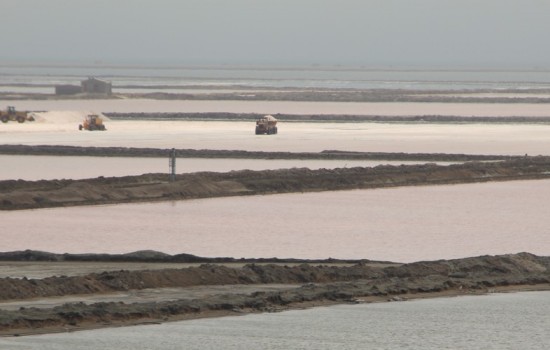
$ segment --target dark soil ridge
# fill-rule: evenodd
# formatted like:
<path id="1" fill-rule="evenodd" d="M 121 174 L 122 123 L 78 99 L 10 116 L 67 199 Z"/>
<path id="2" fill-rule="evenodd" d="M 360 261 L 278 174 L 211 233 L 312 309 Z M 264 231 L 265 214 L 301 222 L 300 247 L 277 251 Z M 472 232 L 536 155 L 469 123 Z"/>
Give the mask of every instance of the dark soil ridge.
<path id="1" fill-rule="evenodd" d="M 244 94 L 231 92 L 193 93 L 180 93 L 160 92 L 119 94 L 126 98 L 168 100 L 223 100 L 246 101 L 293 101 L 300 102 L 304 101 L 311 102 L 381 102 L 456 103 L 549 103 L 550 98 L 546 97 L 528 96 L 507 97 L 499 96 L 486 96 L 480 97 L 463 95 L 459 92 L 453 91 L 451 96 L 440 91 L 435 94 L 409 93 L 405 90 L 367 90 L 340 89 L 336 90 L 292 91 L 256 91 Z"/>
<path id="2" fill-rule="evenodd" d="M 203 93 L 198 93 L 191 90 L 187 92 L 180 92 L 166 91 L 166 86 L 155 86 L 160 90 L 164 91 L 136 93 L 94 94 L 58 95 L 45 93 L 24 93 L 8 92 L 0 93 L 0 98 L 4 100 L 12 100 L 16 99 L 27 100 L 65 100 L 88 99 L 144 99 L 167 100 L 194 100 L 247 101 L 298 101 L 321 102 L 411 102 L 436 103 L 550 103 L 550 98 L 542 96 L 529 96 L 529 93 L 547 93 L 548 89 L 541 89 L 521 90 L 517 89 L 499 90 L 490 89 L 468 90 L 418 90 L 396 89 L 329 89 L 323 88 L 305 89 L 288 87 L 283 89 L 271 87 L 257 88 L 232 86 L 228 88 L 250 90 L 245 93 L 230 91 L 224 92 L 214 91 Z M 494 93 L 494 96 L 474 96 L 482 93 Z M 498 95 L 502 93 L 517 94 L 513 97 Z M 227 87 L 213 87 L 213 89 L 227 88 Z M 134 89 L 139 88 L 133 85 Z"/>
<path id="3" fill-rule="evenodd" d="M 175 181 L 168 183 L 168 174 L 147 174 L 138 176 L 113 177 L 78 180 L 45 180 L 35 181 L 13 180 L 0 181 L 0 210 L 11 210 L 86 205 L 162 201 L 217 197 L 284 193 L 330 191 L 405 186 L 466 183 L 550 178 L 550 157 L 523 157 L 522 158 L 498 162 L 472 162 L 444 166 L 433 164 L 389 166 L 364 167 L 313 170 L 302 168 L 257 171 L 245 170 L 224 173 L 204 172 L 177 175 Z"/>
<path id="4" fill-rule="evenodd" d="M 18 300 L 42 297 L 105 293 L 153 288 L 185 287 L 211 285 L 325 283 L 364 280 L 382 281 L 388 279 L 413 279 L 430 276 L 438 276 L 465 281 L 469 279 L 497 279 L 510 281 L 517 279 L 535 278 L 531 283 L 550 283 L 550 257 L 537 256 L 529 253 L 519 253 L 496 256 L 485 256 L 448 260 L 426 261 L 404 264 L 393 263 L 379 264 L 370 264 L 369 260 L 360 261 L 352 266 L 342 266 L 319 263 L 305 263 L 291 266 L 280 264 L 248 264 L 239 268 L 215 264 L 203 264 L 197 267 L 188 267 L 180 269 L 172 269 L 133 271 L 122 270 L 88 274 L 83 276 L 56 276 L 39 279 L 0 277 L 0 300 Z"/>
<path id="5" fill-rule="evenodd" d="M 272 115 L 280 121 L 285 122 L 370 122 L 393 123 L 502 123 L 550 123 L 550 116 L 457 116 L 435 115 L 404 115 L 400 116 L 333 114 L 286 114 L 276 113 Z M 178 120 L 201 121 L 205 120 L 230 121 L 253 121 L 265 115 L 257 113 L 239 113 L 217 112 L 195 113 L 162 113 L 103 113 L 113 120 Z"/>
<path id="6" fill-rule="evenodd" d="M 297 159 L 304 160 L 308 159 L 323 160 L 380 160 L 450 162 L 508 160 L 522 157 L 520 156 L 451 154 L 437 153 L 399 153 L 377 152 L 355 152 L 349 151 L 327 150 L 320 152 L 275 152 L 232 150 L 186 149 L 175 149 L 176 156 L 182 158 L 221 158 L 244 159 Z M 172 149 L 148 148 L 120 147 L 87 147 L 52 145 L 0 145 L 0 154 L 11 155 L 33 155 L 66 156 L 123 157 L 151 157 L 168 158 Z"/>
<path id="7" fill-rule="evenodd" d="M 299 263 L 326 263 L 330 264 L 339 263 L 343 263 L 348 264 L 352 263 L 367 262 L 367 260 L 347 259 L 336 259 L 332 258 L 324 259 L 269 258 L 244 258 L 222 257 L 203 257 L 185 253 L 172 255 L 166 253 L 150 250 L 145 250 L 122 254 L 98 254 L 92 253 L 76 254 L 68 253 L 60 254 L 48 252 L 31 250 L 26 250 L 22 251 L 0 252 L 0 261 L 39 262 L 132 262 L 155 263 L 290 263 L 294 264 Z M 390 263 L 388 262 L 378 261 L 375 263 Z"/>
<path id="8" fill-rule="evenodd" d="M 183 287 L 197 285 L 279 283 L 303 284 L 302 287 L 272 292 L 257 292 L 250 294 L 234 294 L 216 295 L 193 300 L 183 299 L 168 302 L 124 303 L 96 303 L 89 305 L 82 303 L 72 303 L 48 309 L 22 308 L 17 311 L 1 311 L 0 316 L 0 333 L 6 334 L 46 327 L 78 327 L 91 323 L 97 326 L 108 326 L 142 320 L 168 321 L 178 316 L 193 315 L 214 311 L 226 311 L 235 313 L 276 311 L 307 303 L 311 304 L 327 302 L 357 302 L 358 298 L 371 297 L 385 297 L 394 300 L 402 300 L 420 293 L 437 293 L 453 291 L 457 293 L 487 292 L 494 288 L 509 286 L 550 285 L 550 258 L 524 253 L 506 255 L 477 257 L 451 260 L 428 261 L 387 267 L 373 267 L 362 263 L 349 267 L 301 265 L 291 267 L 278 265 L 247 265 L 239 269 L 209 264 L 191 268 L 150 271 L 129 271 L 107 272 L 78 277 L 53 277 L 37 280 L 4 278 L 0 280 L 0 297 L 4 300 L 61 295 L 98 293 L 148 288 Z"/>

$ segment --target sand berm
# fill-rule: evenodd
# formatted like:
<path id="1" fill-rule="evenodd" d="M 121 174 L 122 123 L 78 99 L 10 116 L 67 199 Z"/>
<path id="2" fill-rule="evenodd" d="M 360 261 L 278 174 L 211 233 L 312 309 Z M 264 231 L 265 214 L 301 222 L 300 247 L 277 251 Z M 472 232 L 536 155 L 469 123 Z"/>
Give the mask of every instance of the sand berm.
<path id="1" fill-rule="evenodd" d="M 137 271 L 120 270 L 74 276 L 62 276 L 39 279 L 17 278 L 0 278 L 0 335 L 9 336 L 161 322 L 203 317 L 277 311 L 338 303 L 354 303 L 384 301 L 402 301 L 414 298 L 484 293 L 508 290 L 548 290 L 550 286 L 550 257 L 541 257 L 526 253 L 509 255 L 477 257 L 405 264 L 375 262 L 366 260 L 343 264 L 337 261 L 311 262 L 307 261 L 246 263 L 236 266 L 208 263 L 186 268 Z M 158 299 L 139 302 L 93 302 L 93 297 L 108 294 L 151 289 L 160 290 L 180 288 L 181 296 L 166 300 Z M 49 254 L 41 252 L 25 251 L 0 254 L 0 259 L 19 260 L 52 259 L 76 259 L 75 256 Z M 207 293 L 201 297 L 185 298 L 185 290 L 196 286 L 223 287 L 218 293 Z M 34 307 L 31 301 L 54 299 L 58 302 L 68 296 L 80 297 L 87 302 L 69 302 L 54 306 Z M 16 302 L 23 306 L 26 299 L 30 301 L 29 307 L 22 306 L 15 310 L 2 310 L 3 303 Z M 241 293 L 238 286 L 255 286 L 259 290 Z M 257 287 L 266 285 L 280 286 L 266 292 Z M 139 259 L 140 253 L 125 256 L 128 260 Z M 81 256 L 86 261 L 94 256 Z M 168 255 L 156 254 L 169 260 Z M 109 259 L 105 254 L 101 259 Z"/>
<path id="2" fill-rule="evenodd" d="M 77 180 L 64 179 L 31 181 L 17 180 L 8 180 L 0 181 L 0 210 L 14 210 L 69 206 L 194 199 L 200 198 L 300 192 L 328 191 L 403 186 L 449 184 L 550 178 L 550 157 L 501 157 L 456 155 L 358 154 L 354 153 L 322 152 L 317 154 L 307 154 L 311 157 L 329 157 L 341 159 L 355 158 L 366 159 L 415 159 L 452 162 L 457 164 L 443 165 L 432 163 L 412 165 L 364 167 L 311 170 L 307 168 L 298 168 L 260 171 L 243 170 L 223 173 L 203 172 L 176 175 L 175 181 L 170 182 L 168 174 L 146 174 L 138 176 L 105 177 Z M 64 152 L 86 152 L 86 148 L 51 148 L 37 147 L 35 151 Z M 225 153 L 221 154 L 213 153 L 213 157 L 258 157 L 244 153 Z M 132 150 L 109 149 L 106 154 L 128 153 Z M 305 155 L 281 154 L 274 153 L 268 156 L 300 157 Z M 17 148 L 3 148 L 2 152 L 16 154 Z"/>

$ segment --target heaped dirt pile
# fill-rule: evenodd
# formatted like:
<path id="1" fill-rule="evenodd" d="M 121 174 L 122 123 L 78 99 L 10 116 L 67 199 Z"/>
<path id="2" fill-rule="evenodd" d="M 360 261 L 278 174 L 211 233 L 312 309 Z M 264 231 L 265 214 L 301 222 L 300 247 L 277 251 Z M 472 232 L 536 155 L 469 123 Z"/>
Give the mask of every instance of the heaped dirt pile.
<path id="1" fill-rule="evenodd" d="M 348 168 L 311 170 L 307 168 L 258 171 L 243 170 L 224 173 L 215 173 L 207 172 L 177 175 L 175 182 L 168 182 L 168 174 L 150 174 L 134 176 L 73 180 L 32 181 L 14 180 L 0 181 L 0 210 L 11 210 L 66 206 L 191 199 L 198 198 L 282 193 L 345 190 L 400 186 L 465 183 L 478 182 L 550 178 L 550 157 L 526 157 L 502 162 L 473 162 L 444 166 L 433 164 L 391 166 L 387 165 L 370 168 Z"/>

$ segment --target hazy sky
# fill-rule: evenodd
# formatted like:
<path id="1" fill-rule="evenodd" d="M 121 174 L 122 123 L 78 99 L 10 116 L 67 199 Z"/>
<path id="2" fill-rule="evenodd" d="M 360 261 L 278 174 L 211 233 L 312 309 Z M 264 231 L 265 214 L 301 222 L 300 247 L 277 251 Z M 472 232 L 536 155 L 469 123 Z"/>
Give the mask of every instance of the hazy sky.
<path id="1" fill-rule="evenodd" d="M 223 64 L 301 64 L 386 66 L 391 65 L 515 66 L 529 68 L 550 65 L 550 46 L 547 41 L 550 30 L 550 0 L 0 0 L 1 27 L 0 34 L 0 61 L 35 61 L 68 62 L 72 61 L 118 63 Z"/>

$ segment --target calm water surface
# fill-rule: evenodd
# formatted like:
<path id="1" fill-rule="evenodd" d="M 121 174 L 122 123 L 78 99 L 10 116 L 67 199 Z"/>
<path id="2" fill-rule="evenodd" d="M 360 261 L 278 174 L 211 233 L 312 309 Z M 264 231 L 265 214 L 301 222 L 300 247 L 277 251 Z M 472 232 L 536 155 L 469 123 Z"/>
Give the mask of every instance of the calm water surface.
<path id="1" fill-rule="evenodd" d="M 550 292 L 527 292 L 521 293 L 419 300 L 404 302 L 361 305 L 345 305 L 288 312 L 185 321 L 158 325 L 130 327 L 47 335 L 0 339 L 0 347 L 7 349 L 74 350 L 101 349 L 283 349 L 421 349 L 425 350 L 454 349 L 547 349 L 550 342 Z"/>
<path id="2" fill-rule="evenodd" d="M 212 86 L 260 88 L 268 87 L 277 88 L 329 88 L 333 89 L 350 88 L 363 89 L 367 88 L 398 89 L 426 89 L 465 90 L 491 88 L 541 89 L 548 88 L 550 79 L 550 72 L 543 70 L 484 70 L 480 69 L 468 70 L 461 67 L 457 69 L 430 69 L 399 67 L 388 68 L 343 66 L 336 67 L 302 66 L 291 67 L 247 66 L 231 67 L 227 66 L 197 67 L 172 67 L 104 66 L 100 65 L 82 66 L 58 66 L 2 65 L 0 69 L 0 91 L 32 91 L 44 85 L 49 86 L 49 93 L 53 93 L 53 86 L 57 84 L 79 84 L 82 79 L 89 76 L 97 76 L 112 82 L 114 90 L 118 92 L 125 91 L 124 86 L 163 86 L 165 90 L 200 86 L 207 87 Z M 27 84 L 31 86 L 18 87 L 8 86 L 12 84 Z"/>
<path id="3" fill-rule="evenodd" d="M 25 180 L 58 179 L 81 179 L 98 177 L 139 175 L 149 173 L 169 173 L 168 157 L 164 158 L 83 157 L 73 156 L 38 156 L 0 155 L 0 180 L 20 179 Z M 389 165 L 416 164 L 425 162 L 378 161 L 330 160 L 282 160 L 260 159 L 247 159 L 183 158 L 177 158 L 176 169 L 178 173 L 186 173 L 207 171 L 220 172 L 228 172 L 234 170 L 262 170 L 306 167 L 310 169 L 317 169 L 324 168 L 329 169 L 351 167 L 371 167 L 383 164 Z M 445 165 L 450 163 L 437 163 Z"/>
<path id="4" fill-rule="evenodd" d="M 475 184 L 411 187 L 383 189 L 223 198 L 142 204 L 113 205 L 0 212 L 1 234 L 0 251 L 33 249 L 64 253 L 104 252 L 118 253 L 149 249 L 172 253 L 188 253 L 202 256 L 323 258 L 362 258 L 408 262 L 422 260 L 458 258 L 488 254 L 515 253 L 525 251 L 541 255 L 550 255 L 550 219 L 547 202 L 550 197 L 550 180 L 534 180 Z"/>
<path id="5" fill-rule="evenodd" d="M 39 111 L 72 110 L 87 110 L 99 112 L 140 113 L 154 113 L 158 112 L 169 113 L 191 113 L 214 112 L 280 114 L 340 114 L 389 116 L 402 115 L 440 115 L 463 116 L 528 116 L 549 116 L 547 104 L 527 103 L 446 103 L 401 102 L 327 102 L 293 101 L 269 101 L 173 100 L 158 100 L 136 99 L 101 100 L 18 100 L 0 101 L 0 105 L 16 105 L 19 110 Z"/>

